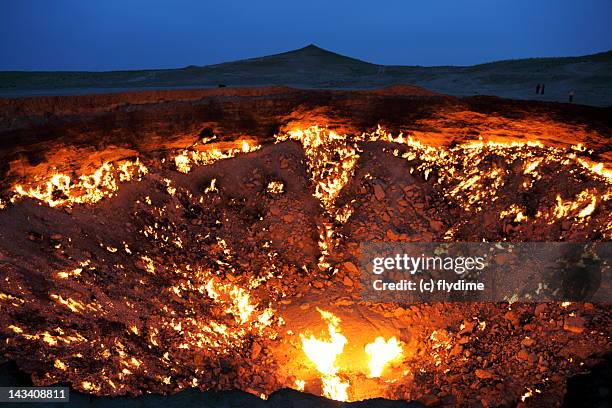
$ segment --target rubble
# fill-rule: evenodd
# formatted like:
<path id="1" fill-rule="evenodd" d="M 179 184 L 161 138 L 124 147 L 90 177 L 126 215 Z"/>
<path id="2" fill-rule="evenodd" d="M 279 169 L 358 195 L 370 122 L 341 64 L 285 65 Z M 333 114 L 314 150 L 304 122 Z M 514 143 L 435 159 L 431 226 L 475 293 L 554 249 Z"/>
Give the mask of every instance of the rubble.
<path id="1" fill-rule="evenodd" d="M 584 330 L 584 319 L 578 316 L 570 316 L 565 318 L 563 326 L 563 329 L 570 332 L 575 333 L 582 333 Z"/>
<path id="2" fill-rule="evenodd" d="M 340 320 L 337 330 L 347 339 L 345 354 L 339 353 L 335 375 L 347 385 L 348 400 L 382 397 L 440 406 L 556 406 L 563 400 L 566 379 L 591 367 L 609 347 L 610 305 L 584 302 L 538 304 L 476 303 L 385 304 L 363 301 L 359 295 L 359 243 L 371 241 L 415 242 L 452 241 L 606 241 L 612 232 L 607 134 L 610 130 L 605 109 L 468 98 L 269 89 L 198 95 L 177 93 L 174 103 L 158 105 L 152 95 L 123 97 L 142 104 L 124 109 L 111 97 L 100 97 L 100 106 L 85 114 L 70 97 L 53 107 L 40 100 L 5 102 L 5 109 L 28 108 L 19 128 L 1 120 L 3 140 L 23 140 L 22 145 L 3 144 L 2 195 L 8 204 L 0 212 L 0 279 L 0 351 L 5 359 L 14 360 L 39 384 L 70 382 L 80 392 L 98 395 L 172 394 L 194 387 L 204 390 L 243 390 L 272 401 L 288 387 L 322 395 L 322 377 L 305 355 L 299 338 L 308 332 L 325 341 L 330 335 L 316 309 L 327 310 Z M 379 336 L 402 343 L 402 360 L 385 366 L 380 379 L 368 377 L 366 367 L 358 367 L 363 348 Z M 102 183 L 95 182 L 96 160 L 108 160 Z M 33 138 L 42 128 L 57 126 L 49 140 Z M 65 172 L 71 183 L 54 183 L 44 177 Z M 217 139 L 201 141 L 202 128 L 212 128 Z M 109 176 L 122 160 L 130 160 L 124 172 Z M 486 135 L 482 140 L 468 139 L 466 129 Z M 78 143 L 62 135 L 82 129 Z M 40 160 L 39 165 L 27 164 L 24 151 Z M 55 121 L 43 118 L 42 110 L 51 109 Z M 570 148 L 583 142 L 593 153 Z M 102 145 L 102 157 L 91 146 Z"/>

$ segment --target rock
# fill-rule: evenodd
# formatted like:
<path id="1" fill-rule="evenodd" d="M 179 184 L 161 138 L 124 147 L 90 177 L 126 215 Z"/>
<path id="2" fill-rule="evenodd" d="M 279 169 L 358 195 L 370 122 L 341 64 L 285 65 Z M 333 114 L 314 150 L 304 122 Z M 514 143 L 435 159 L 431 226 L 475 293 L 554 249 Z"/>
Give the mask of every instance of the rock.
<path id="1" fill-rule="evenodd" d="M 385 196 L 385 193 L 383 189 L 379 184 L 375 184 L 373 188 L 374 188 L 374 193 L 377 200 L 380 201 L 384 200 Z"/>
<path id="2" fill-rule="evenodd" d="M 570 316 L 566 318 L 565 317 L 563 328 L 565 330 L 574 333 L 582 333 L 584 330 L 584 319 L 578 316 Z"/>
<path id="3" fill-rule="evenodd" d="M 393 230 L 389 229 L 388 231 L 387 229 L 386 236 L 387 238 L 392 241 L 396 241 L 398 240 L 398 236 Z"/>
<path id="4" fill-rule="evenodd" d="M 116 125 L 127 114 L 121 103 L 106 101 L 108 112 L 85 114 L 84 126 L 55 130 L 54 124 L 74 123 L 72 113 L 65 121 L 53 113 L 51 134 L 80 134 L 78 152 L 42 141 L 67 160 L 58 164 L 76 178 L 90 161 L 79 163 L 80 153 L 122 141 L 152 170 L 142 183 L 121 184 L 118 193 L 96 204 L 76 205 L 73 218 L 54 208 L 35 205 L 30 198 L 0 212 L 9 225 L 2 224 L 1 276 L 8 278 L 0 327 L 15 324 L 1 358 L 18 361 L 40 382 L 56 381 L 100 385 L 99 394 L 169 394 L 195 386 L 215 390 L 251 388 L 259 396 L 306 379 L 307 391 L 321 394 L 321 377 L 301 349 L 300 333 L 330 341 L 317 307 L 342 317 L 338 327 L 349 343 L 338 357 L 339 376 L 352 382 L 348 390 L 352 397 L 426 398 L 447 407 L 460 406 L 514 406 L 529 386 L 534 395 L 526 400 L 529 405 L 560 406 L 568 378 L 592 367 L 591 361 L 610 348 L 606 331 L 609 309 L 597 303 L 587 312 L 581 301 L 564 308 L 557 302 L 528 304 L 412 302 L 399 300 L 402 307 L 361 299 L 359 243 L 390 237 L 398 241 L 439 240 L 442 232 L 454 225 L 450 241 L 512 240 L 501 232 L 500 212 L 514 204 L 551 215 L 557 193 L 569 204 L 583 188 L 596 199 L 597 211 L 586 223 L 576 223 L 571 234 L 560 233 L 559 223 L 532 216 L 521 222 L 516 240 L 577 241 L 596 236 L 605 224 L 605 183 L 584 170 L 574 181 L 575 163 L 551 163 L 546 148 L 483 148 L 480 163 L 467 162 L 477 150 L 449 147 L 449 156 L 434 164 L 435 157 L 417 157 L 421 149 L 385 142 L 361 143 L 360 130 L 371 128 L 379 118 L 397 131 L 403 119 L 386 117 L 383 111 L 393 104 L 395 113 L 405 112 L 408 122 L 425 118 L 420 130 L 440 131 L 440 140 L 451 143 L 448 121 L 467 123 L 464 127 L 509 132 L 507 118 L 525 107 L 519 104 L 497 117 L 497 106 L 481 115 L 467 112 L 464 101 L 434 96 L 435 105 L 412 112 L 415 101 L 398 93 L 387 101 L 382 94 L 367 99 L 360 90 L 359 102 L 351 96 L 330 98 L 327 92 L 310 96 L 283 89 L 277 103 L 266 99 L 277 91 L 255 90 L 247 97 L 208 97 L 191 113 L 192 90 L 175 103 L 162 103 L 159 113 L 146 99 L 133 99 L 126 110 L 147 127 L 129 126 L 126 135 L 170 135 L 124 140 Z M 337 166 L 317 160 L 332 154 L 337 165 L 356 144 L 364 150 L 355 169 L 342 193 L 334 205 L 355 211 L 347 223 L 335 222 L 326 260 L 333 267 L 317 269 L 319 227 L 334 220 L 311 194 L 315 185 L 337 181 Z M 203 123 L 220 131 L 220 148 L 230 148 L 249 134 L 261 151 L 193 168 L 189 175 L 178 175 L 170 158 L 189 145 Z M 367 359 L 363 346 L 380 335 L 404 340 L 405 363 L 398 362 L 396 382 L 366 378 L 365 370 L 348 368 L 351 357 Z M 309 156 L 300 142 L 267 143 L 282 126 L 306 126 L 320 119 L 350 136 L 320 147 L 322 155 Z M 538 171 L 555 192 L 543 189 L 521 201 L 514 190 L 531 155 L 544 157 Z M 234 308 L 245 306 L 251 323 L 271 307 L 279 310 L 268 326 L 249 327 L 235 318 Z M 447 193 L 477 169 L 492 177 L 452 198 Z M 564 331 L 564 318 L 573 312 L 585 318 L 582 335 Z M 280 198 L 266 194 L 267 181 L 283 179 L 293 189 Z M 221 193 L 202 195 L 197 186 L 217 176 Z M 537 135 L 541 116 L 524 115 L 518 134 L 528 127 Z M 203 336 L 214 321 L 226 326 L 231 336 Z M 37 172 L 49 168 L 30 142 L 35 163 L 20 160 Z M 229 100 L 223 121 L 215 113 L 202 118 L 200 105 L 209 103 L 221 113 Z M 319 397 L 298 395 L 303 408 L 328 403 Z M 265 402 L 255 395 L 240 407 L 291 406 Z M 124 147 L 89 158 L 115 160 L 126 155 Z M 376 400 L 362 402 L 361 406 L 406 406 L 410 403 Z M 569 118 L 574 110 L 548 112 L 541 104 L 538 115 Z M 122 249 L 110 254 L 103 247 L 129 242 L 131 257 Z M 42 243 L 22 241 L 33 228 L 42 234 Z M 108 354 L 104 375 L 92 359 Z M 410 161 L 391 156 L 390 149 L 415 155 Z M 242 111 L 253 112 L 253 120 L 235 125 Z M 339 108 L 316 108 L 327 99 L 341 102 Z M 71 277 L 49 287 L 60 270 Z M 157 206 L 134 203 L 149 194 Z M 484 228 L 481 217 L 489 211 L 492 227 Z M 533 356 L 548 358 L 548 365 L 531 363 Z M 452 146 L 471 141 L 461 132 Z M 166 190 L 165 176 L 177 190 L 175 196 Z M 426 143 L 439 144 L 425 134 L 415 135 Z M 69 242 L 64 255 L 51 248 Z M 71 102 L 66 111 L 79 115 L 79 107 Z M 235 288 L 248 290 L 238 300 L 234 298 Z M 51 292 L 64 304 L 48 304 Z M 52 241 L 53 232 L 67 233 L 60 241 Z M 126 358 L 118 359 L 117 348 L 125 346 Z M 63 342 L 73 336 L 81 336 L 89 341 Z M 145 272 L 151 261 L 155 264 L 155 276 Z M 124 361 L 133 375 L 120 375 Z M 163 112 L 167 106 L 178 106 L 177 114 Z M 187 344 L 188 350 L 160 356 Z M 138 106 L 149 106 L 140 114 L 131 114 Z M 192 146 L 201 153 L 214 146 Z M 471 211 L 462 209 L 474 197 Z M 285 381 L 292 368 L 300 371 Z M 215 287 L 222 298 L 213 300 Z M 26 141 L 32 129 L 22 131 Z M 423 171 L 431 175 L 424 183 Z M 180 237 L 183 248 L 173 242 Z"/>
<path id="5" fill-rule="evenodd" d="M 401 317 L 407 314 L 406 310 L 405 309 L 401 307 L 398 307 L 394 309 L 392 315 L 396 317 Z"/>
<path id="6" fill-rule="evenodd" d="M 480 379 L 489 379 L 493 377 L 493 373 L 491 371 L 482 369 L 476 369 L 475 372 L 476 377 Z"/>
<path id="7" fill-rule="evenodd" d="M 537 327 L 536 325 L 531 323 L 528 323 L 523 326 L 523 329 L 527 331 L 532 331 L 537 329 Z"/>
<path id="8" fill-rule="evenodd" d="M 510 322 L 514 327 L 518 327 L 520 324 L 520 322 L 518 316 L 515 312 L 511 311 L 509 311 L 504 314 L 504 318 Z"/>
<path id="9" fill-rule="evenodd" d="M 399 234 L 395 233 L 392 229 L 388 229 L 386 233 L 386 238 L 391 241 L 404 241 L 408 239 L 408 235 L 404 234 Z M 422 234 L 423 239 L 424 241 L 422 242 L 427 242 L 427 238 L 426 234 Z"/>
<path id="10" fill-rule="evenodd" d="M 443 227 L 443 223 L 441 221 L 435 220 L 430 220 L 429 224 L 430 224 L 431 229 L 436 232 L 437 232 L 441 231 Z"/>
<path id="11" fill-rule="evenodd" d="M 51 240 L 58 241 L 62 239 L 63 237 L 62 235 L 58 233 L 55 233 L 50 236 L 50 238 Z"/>
<path id="12" fill-rule="evenodd" d="M 543 303 L 541 303 L 537 305 L 534 310 L 534 315 L 538 317 L 539 317 L 548 312 L 548 308 L 547 304 Z"/>
<path id="13" fill-rule="evenodd" d="M 463 347 L 459 344 L 455 344 L 451 350 L 449 354 L 451 357 L 458 356 L 463 352 Z"/>
<path id="14" fill-rule="evenodd" d="M 260 355 L 262 348 L 260 344 L 256 342 L 254 342 L 251 349 L 251 356 L 250 354 L 251 359 L 255 360 Z"/>
<path id="15" fill-rule="evenodd" d="M 418 192 L 414 190 L 417 190 L 417 187 L 413 185 L 409 185 L 409 186 L 402 187 L 403 192 L 406 197 L 411 198 L 409 197 L 414 197 Z"/>
<path id="16" fill-rule="evenodd" d="M 312 285 L 316 288 L 323 288 L 324 284 L 323 283 L 319 281 L 314 281 Z"/>
<path id="17" fill-rule="evenodd" d="M 351 278 L 347 276 L 346 275 L 343 279 L 343 284 L 350 287 L 354 285 L 354 284 Z"/>
<path id="18" fill-rule="evenodd" d="M 147 267 L 144 262 L 140 259 L 138 259 L 134 261 L 134 266 L 138 269 L 143 271 L 147 271 Z"/>
<path id="19" fill-rule="evenodd" d="M 529 362 L 533 364 L 537 362 L 538 360 L 538 358 L 536 354 L 534 353 L 530 353 L 528 357 Z"/>
<path id="20" fill-rule="evenodd" d="M 522 349 L 517 353 L 517 359 L 521 360 L 522 361 L 527 361 L 529 358 L 529 354 L 526 350 Z"/>
<path id="21" fill-rule="evenodd" d="M 359 270 L 357 266 L 353 263 L 349 261 L 343 263 L 344 268 L 350 273 L 355 275 L 359 274 Z"/>
<path id="22" fill-rule="evenodd" d="M 526 347 L 530 347 L 535 344 L 535 340 L 532 339 L 527 337 L 521 341 L 521 344 Z"/>
<path id="23" fill-rule="evenodd" d="M 500 253 L 495 255 L 494 259 L 496 264 L 499 265 L 507 265 L 511 264 L 514 259 L 514 258 L 511 254 L 507 253 Z"/>
<path id="24" fill-rule="evenodd" d="M 524 362 L 535 363 L 536 363 L 538 359 L 535 353 L 530 353 L 526 350 L 525 349 L 521 349 L 517 354 L 517 359 Z"/>
<path id="25" fill-rule="evenodd" d="M 475 326 L 476 325 L 474 321 L 464 320 L 463 323 L 463 327 L 460 331 L 459 334 L 463 335 L 464 334 L 468 334 L 472 333 Z"/>
<path id="26" fill-rule="evenodd" d="M 355 302 L 354 301 L 350 299 L 345 297 L 346 298 L 341 298 L 334 302 L 334 305 L 337 306 L 349 306 L 354 305 Z"/>

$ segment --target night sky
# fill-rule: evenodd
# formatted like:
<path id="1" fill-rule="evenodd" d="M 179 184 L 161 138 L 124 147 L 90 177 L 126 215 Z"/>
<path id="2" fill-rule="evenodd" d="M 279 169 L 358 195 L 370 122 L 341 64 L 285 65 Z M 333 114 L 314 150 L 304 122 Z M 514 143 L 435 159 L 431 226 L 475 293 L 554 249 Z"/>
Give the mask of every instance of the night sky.
<path id="1" fill-rule="evenodd" d="M 313 43 L 323 48 L 378 64 L 413 65 L 468 65 L 503 59 L 550 56 L 583 55 L 612 49 L 612 0 L 407 0 L 387 1 L 329 0 L 285 1 L 177 0 L 172 1 L 130 0 L 0 0 L 0 70 L 106 70 L 183 67 L 189 65 L 204 65 L 289 51 Z"/>

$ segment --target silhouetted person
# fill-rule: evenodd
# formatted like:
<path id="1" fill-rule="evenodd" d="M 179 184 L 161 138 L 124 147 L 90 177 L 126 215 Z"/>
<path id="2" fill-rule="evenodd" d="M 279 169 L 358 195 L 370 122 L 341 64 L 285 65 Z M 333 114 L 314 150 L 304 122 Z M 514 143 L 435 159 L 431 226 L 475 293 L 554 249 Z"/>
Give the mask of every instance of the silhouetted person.
<path id="1" fill-rule="evenodd" d="M 573 102 L 574 96 L 574 91 L 572 91 L 574 90 L 570 91 L 568 95 L 569 101 L 571 103 Z"/>
<path id="2" fill-rule="evenodd" d="M 541 85 L 538 83 L 536 86 L 536 94 L 539 94 L 540 92 Z"/>
<path id="3" fill-rule="evenodd" d="M 542 84 L 541 87 L 541 94 L 544 95 L 545 89 L 545 84 Z"/>

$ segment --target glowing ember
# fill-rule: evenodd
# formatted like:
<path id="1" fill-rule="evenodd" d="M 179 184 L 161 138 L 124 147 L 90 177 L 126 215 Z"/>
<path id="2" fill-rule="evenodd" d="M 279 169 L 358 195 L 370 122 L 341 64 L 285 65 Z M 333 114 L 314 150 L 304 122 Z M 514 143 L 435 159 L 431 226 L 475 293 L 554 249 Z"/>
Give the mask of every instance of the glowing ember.
<path id="1" fill-rule="evenodd" d="M 295 382 L 295 389 L 299 391 L 303 391 L 305 387 L 306 384 L 304 380 L 296 379 Z"/>
<path id="2" fill-rule="evenodd" d="M 72 180 L 69 175 L 61 174 L 55 174 L 42 184 L 26 187 L 17 184 L 13 190 L 15 194 L 11 199 L 12 203 L 23 197 L 30 197 L 44 202 L 53 207 L 62 205 L 83 204 L 95 204 L 104 198 L 112 196 L 114 192 L 118 190 L 118 183 L 139 179 L 144 175 L 148 173 L 148 169 L 137 160 L 133 161 L 123 161 L 116 164 L 105 163 L 91 174 L 81 176 L 76 180 Z"/>
<path id="3" fill-rule="evenodd" d="M 368 377 L 373 378 L 380 377 L 384 368 L 387 364 L 400 358 L 402 354 L 402 348 L 399 341 L 394 336 L 385 341 L 385 338 L 378 336 L 374 342 L 370 343 L 365 346 L 365 352 L 370 356 L 369 367 L 370 372 Z"/>
<path id="4" fill-rule="evenodd" d="M 584 208 L 579 212 L 577 216 L 580 218 L 583 218 L 588 216 L 592 214 L 595 209 L 597 201 L 596 197 L 594 196 L 592 197 L 591 198 L 591 202 Z"/>
<path id="5" fill-rule="evenodd" d="M 559 194 L 556 198 L 557 203 L 554 209 L 554 214 L 557 218 L 561 218 L 573 215 L 579 218 L 583 218 L 592 214 L 595 209 L 597 201 L 596 197 L 586 190 L 577 195 L 574 200 L 563 200 Z M 579 207 L 583 207 L 577 214 L 573 214 Z"/>
<path id="6" fill-rule="evenodd" d="M 271 181 L 267 186 L 267 191 L 272 194 L 280 194 L 284 192 L 284 188 L 285 188 L 283 183 L 279 181 Z"/>
<path id="7" fill-rule="evenodd" d="M 303 351 L 314 364 L 321 375 L 323 395 L 329 398 L 340 401 L 347 401 L 349 383 L 342 380 L 338 375 L 339 369 L 336 364 L 336 357 L 341 354 L 347 342 L 346 337 L 340 333 L 339 327 L 340 319 L 331 313 L 317 308 L 323 320 L 327 321 L 327 327 L 329 335 L 329 340 L 318 339 L 312 334 L 308 337 L 301 335 L 302 345 Z"/>
<path id="8" fill-rule="evenodd" d="M 179 155 L 175 156 L 174 160 L 176 168 L 179 172 L 185 173 L 189 173 L 193 166 L 202 165 L 208 165 L 220 160 L 234 157 L 238 154 L 252 152 L 260 149 L 261 145 L 252 145 L 245 140 L 228 143 L 217 143 L 205 145 L 205 150 L 183 150 Z"/>
<path id="9" fill-rule="evenodd" d="M 231 284 L 224 284 L 216 283 L 214 279 L 211 279 L 205 286 L 208 296 L 216 300 L 223 300 L 222 294 L 229 299 L 225 301 L 228 305 L 225 311 L 235 316 L 237 321 L 241 323 L 245 323 L 249 321 L 257 305 L 250 304 L 250 296 L 245 289 L 236 286 Z"/>

